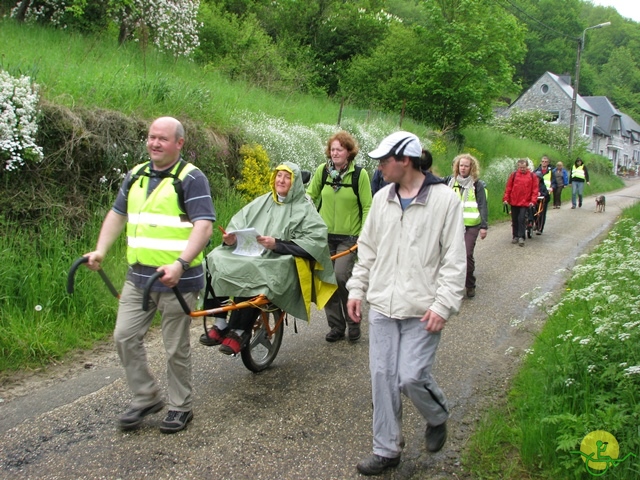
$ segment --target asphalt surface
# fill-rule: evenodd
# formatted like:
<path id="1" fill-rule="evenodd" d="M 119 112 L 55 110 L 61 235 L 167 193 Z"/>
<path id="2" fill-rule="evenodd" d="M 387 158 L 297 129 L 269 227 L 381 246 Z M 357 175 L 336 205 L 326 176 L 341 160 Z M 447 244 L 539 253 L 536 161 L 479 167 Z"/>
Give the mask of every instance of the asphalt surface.
<path id="1" fill-rule="evenodd" d="M 286 327 L 282 348 L 272 367 L 260 374 L 249 373 L 240 359 L 224 356 L 214 348 L 201 346 L 197 340 L 203 328 L 196 319 L 192 328 L 195 403 L 193 421 L 184 431 L 168 436 L 157 431 L 164 413 L 148 416 L 139 431 L 125 433 L 118 431 L 115 418 L 127 408 L 130 397 L 112 346 L 103 351 L 86 352 L 42 376 L 0 386 L 0 478 L 23 479 L 175 478 L 184 479 L 360 479 L 354 465 L 371 451 L 371 414 L 367 324 L 363 324 L 363 338 L 354 345 L 344 341 L 331 345 L 323 339 L 328 330 L 323 313 L 314 311 L 311 323 L 298 321 Z M 460 314 L 447 322 L 434 372 L 452 407 L 447 446 L 438 454 L 428 454 L 424 447 L 424 423 L 409 401 L 404 402 L 404 431 L 407 444 L 400 467 L 386 474 L 386 478 L 403 479 L 466 478 L 459 459 L 467 441 L 483 411 L 505 396 L 510 379 L 545 317 L 533 300 L 548 292 L 558 294 L 578 256 L 588 251 L 608 230 L 621 210 L 640 199 L 640 181 L 632 180 L 625 189 L 607 194 L 606 213 L 595 213 L 595 198 L 586 196 L 583 208 L 571 210 L 569 204 L 558 210 L 549 209 L 545 233 L 526 241 L 525 248 L 512 244 L 509 221 L 490 228 L 488 237 L 476 247 L 478 285 L 476 298 L 465 299 Z M 166 384 L 164 353 L 156 331 L 148 337 L 148 359 L 162 386 Z"/>

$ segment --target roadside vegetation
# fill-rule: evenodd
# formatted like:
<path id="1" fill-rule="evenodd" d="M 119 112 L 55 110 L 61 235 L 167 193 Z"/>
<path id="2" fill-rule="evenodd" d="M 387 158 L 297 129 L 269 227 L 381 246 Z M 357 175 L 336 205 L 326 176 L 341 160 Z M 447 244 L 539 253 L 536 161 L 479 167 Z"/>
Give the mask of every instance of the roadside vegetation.
<path id="1" fill-rule="evenodd" d="M 581 258 L 565 288 L 564 294 L 557 302 L 544 295 L 531 301 L 547 312 L 549 316 L 531 348 L 523 352 L 507 350 L 504 355 L 510 361 L 514 356 L 522 359 L 521 369 L 514 379 L 505 404 L 497 406 L 487 413 L 470 441 L 464 464 L 477 479 L 574 478 L 589 478 L 580 450 L 582 441 L 590 432 L 601 431 L 603 424 L 618 443 L 618 452 L 611 441 L 602 455 L 608 455 L 621 463 L 590 461 L 591 473 L 617 479 L 637 479 L 640 473 L 640 439 L 638 435 L 638 420 L 640 416 L 640 353 L 636 347 L 640 339 L 640 300 L 637 287 L 640 281 L 640 204 L 626 210 L 606 239 L 590 254 Z M 514 319 L 513 328 L 530 328 L 524 323 Z"/>

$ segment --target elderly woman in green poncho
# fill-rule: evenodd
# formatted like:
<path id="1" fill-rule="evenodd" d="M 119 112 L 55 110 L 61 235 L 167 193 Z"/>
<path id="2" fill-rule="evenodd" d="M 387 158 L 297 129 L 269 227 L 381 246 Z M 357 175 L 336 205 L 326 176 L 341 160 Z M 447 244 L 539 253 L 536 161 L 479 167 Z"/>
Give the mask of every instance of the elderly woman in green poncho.
<path id="1" fill-rule="evenodd" d="M 223 244 L 212 251 L 207 258 L 215 294 L 221 296 L 234 296 L 236 303 L 262 293 L 279 308 L 298 318 L 309 320 L 309 304 L 312 300 L 321 309 L 337 288 L 327 242 L 327 227 L 311 202 L 306 196 L 300 170 L 295 163 L 286 162 L 275 168 L 270 179 L 271 192 L 257 198 L 246 206 L 232 218 L 223 237 Z M 226 354 L 237 354 L 250 337 L 253 324 L 259 311 L 253 307 L 233 311 L 228 324 L 224 318 L 217 318 L 215 326 L 208 331 L 206 338 L 200 341 L 207 345 L 220 345 L 220 351 Z M 237 249 L 238 236 L 235 232 L 253 227 L 257 233 L 255 240 L 264 250 L 259 256 L 239 255 Z"/>

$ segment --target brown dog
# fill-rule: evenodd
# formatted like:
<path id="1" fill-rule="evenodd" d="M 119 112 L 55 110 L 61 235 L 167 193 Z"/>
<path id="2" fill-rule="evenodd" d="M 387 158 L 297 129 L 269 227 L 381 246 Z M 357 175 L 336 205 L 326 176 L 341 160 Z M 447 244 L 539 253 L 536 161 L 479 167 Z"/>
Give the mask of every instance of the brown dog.
<path id="1" fill-rule="evenodd" d="M 596 203 L 596 208 L 595 213 L 605 213 L 606 199 L 604 195 L 600 195 L 595 198 Z"/>

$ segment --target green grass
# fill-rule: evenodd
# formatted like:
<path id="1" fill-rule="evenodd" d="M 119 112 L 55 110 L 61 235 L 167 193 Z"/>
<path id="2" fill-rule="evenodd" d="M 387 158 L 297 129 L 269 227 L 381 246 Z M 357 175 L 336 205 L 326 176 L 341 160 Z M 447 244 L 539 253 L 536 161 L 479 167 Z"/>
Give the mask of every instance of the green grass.
<path id="1" fill-rule="evenodd" d="M 78 294 L 73 297 L 63 294 L 66 288 L 67 274 L 73 260 L 88 249 L 86 242 L 68 237 L 60 225 L 52 222 L 41 224 L 31 237 L 24 237 L 25 231 L 17 225 L 5 224 L 6 229 L 23 232 L 21 237 L 0 236 L 0 276 L 3 280 L 0 284 L 0 370 L 40 365 L 63 355 L 71 349 L 89 347 L 93 341 L 101 338 L 113 328 L 112 320 L 117 303 L 112 297 L 111 302 L 104 301 L 105 295 L 96 292 L 107 292 L 98 284 L 98 279 L 79 275 L 77 288 Z M 95 219 L 87 228 L 87 234 L 97 233 L 100 224 Z M 104 268 L 118 278 L 118 271 L 110 260 Z M 114 256 L 123 251 L 122 244 L 114 246 Z M 97 296 L 92 298 L 90 292 Z"/>
<path id="2" fill-rule="evenodd" d="M 605 241 L 576 267 L 561 300 L 549 309 L 549 316 L 513 383 L 506 404 L 487 413 L 471 440 L 464 462 L 477 478 L 589 478 L 579 454 L 582 440 L 591 431 L 606 431 L 613 435 L 620 446 L 619 459 L 630 453 L 635 454 L 607 472 L 607 478 L 636 479 L 640 472 L 640 437 L 637 432 L 640 415 L 640 351 L 636 348 L 640 337 L 640 299 L 637 288 L 640 281 L 640 204 L 626 211 Z M 543 306 L 546 300 L 542 297 L 535 302 Z M 487 448 L 491 441 L 497 447 Z M 606 465 L 599 462 L 600 470 Z"/>

